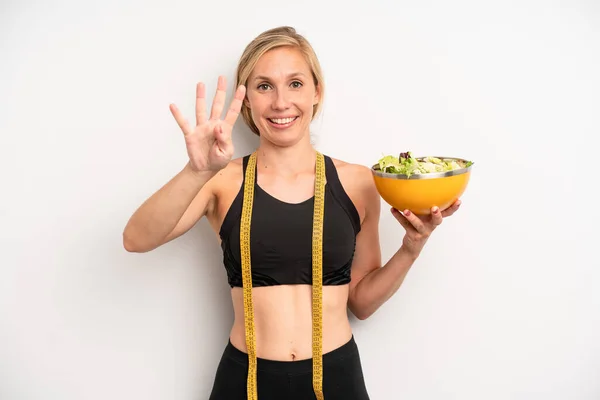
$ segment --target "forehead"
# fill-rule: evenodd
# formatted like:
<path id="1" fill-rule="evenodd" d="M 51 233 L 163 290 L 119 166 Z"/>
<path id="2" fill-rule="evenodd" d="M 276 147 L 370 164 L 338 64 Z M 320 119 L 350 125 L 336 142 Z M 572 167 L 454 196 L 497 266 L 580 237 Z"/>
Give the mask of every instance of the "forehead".
<path id="1" fill-rule="evenodd" d="M 250 78 L 257 76 L 264 76 L 275 79 L 280 78 L 284 78 L 291 74 L 298 73 L 302 73 L 307 76 L 311 76 L 311 69 L 304 56 L 299 49 L 291 47 L 282 47 L 270 50 L 261 56 L 254 68 Z"/>

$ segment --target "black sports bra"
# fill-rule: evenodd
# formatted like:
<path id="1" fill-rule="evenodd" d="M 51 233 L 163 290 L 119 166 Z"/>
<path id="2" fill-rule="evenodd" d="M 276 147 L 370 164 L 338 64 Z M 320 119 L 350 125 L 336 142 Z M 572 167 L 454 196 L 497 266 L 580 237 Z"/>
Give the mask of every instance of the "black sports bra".
<path id="1" fill-rule="evenodd" d="M 253 287 L 293 284 L 312 284 L 312 230 L 314 197 L 297 204 L 290 204 L 277 199 L 266 192 L 255 182 L 250 241 L 251 263 Z M 335 166 L 330 157 L 325 156 L 326 175 L 323 238 L 323 285 L 343 285 L 349 283 L 351 276 L 350 272 L 355 249 L 356 237 L 361 228 L 359 215 L 353 203 L 341 185 Z M 242 278 L 240 248 L 240 221 L 244 191 L 242 182 L 241 187 L 225 217 L 219 233 L 223 252 L 223 260 L 230 287 L 242 287 Z M 243 171 L 245 176 L 249 155 L 243 158 Z"/>

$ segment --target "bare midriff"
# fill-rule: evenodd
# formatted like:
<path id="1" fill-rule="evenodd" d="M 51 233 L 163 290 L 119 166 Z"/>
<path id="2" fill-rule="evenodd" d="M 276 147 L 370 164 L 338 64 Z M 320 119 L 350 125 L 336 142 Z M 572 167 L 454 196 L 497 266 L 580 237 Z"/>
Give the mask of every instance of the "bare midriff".
<path id="1" fill-rule="evenodd" d="M 312 285 L 279 285 L 253 288 L 253 298 L 256 340 L 256 354 L 258 358 L 281 361 L 294 361 L 312 358 Z M 347 343 L 353 337 L 347 313 L 348 285 L 340 286 L 323 286 L 323 355 Z M 242 289 L 236 287 L 231 290 L 234 312 L 234 322 L 230 334 L 231 345 L 246 353 L 243 295 Z"/>

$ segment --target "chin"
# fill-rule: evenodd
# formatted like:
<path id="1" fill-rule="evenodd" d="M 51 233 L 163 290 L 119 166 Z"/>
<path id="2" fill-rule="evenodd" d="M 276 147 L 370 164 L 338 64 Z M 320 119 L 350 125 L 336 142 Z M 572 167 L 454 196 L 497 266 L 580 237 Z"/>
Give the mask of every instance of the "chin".
<path id="1" fill-rule="evenodd" d="M 279 147 L 291 147 L 302 141 L 304 137 L 303 135 L 279 135 L 268 134 L 264 135 L 261 135 L 261 138 L 266 141 L 267 141 L 273 145 Z"/>
<path id="2" fill-rule="evenodd" d="M 265 121 L 260 137 L 279 147 L 289 147 L 294 145 L 303 140 L 305 136 L 309 136 L 309 127 L 302 126 L 301 124 L 284 128 L 273 127 L 266 121 Z M 299 120 L 294 122 L 301 122 L 299 117 Z"/>

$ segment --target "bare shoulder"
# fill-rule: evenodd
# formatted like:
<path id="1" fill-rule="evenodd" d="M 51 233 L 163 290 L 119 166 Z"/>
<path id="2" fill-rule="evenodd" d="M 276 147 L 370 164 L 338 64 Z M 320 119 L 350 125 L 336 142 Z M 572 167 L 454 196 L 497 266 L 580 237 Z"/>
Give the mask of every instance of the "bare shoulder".
<path id="1" fill-rule="evenodd" d="M 226 191 L 233 186 L 239 185 L 242 181 L 243 169 L 243 157 L 239 157 L 231 160 L 226 167 L 219 171 L 211 180 L 211 184 L 215 193 L 215 194 L 219 195 L 220 192 Z"/>
<path id="2" fill-rule="evenodd" d="M 215 231 L 218 232 L 221 224 L 225 215 L 237 193 L 242 183 L 243 167 L 243 158 L 237 158 L 231 160 L 226 167 L 213 176 L 209 182 L 212 200 L 209 208 L 207 214 L 208 219 Z"/>
<path id="3" fill-rule="evenodd" d="M 352 186 L 358 186 L 362 190 L 369 190 L 370 188 L 374 188 L 374 183 L 371 171 L 369 167 L 360 164 L 352 163 L 337 159 L 331 158 L 336 168 L 342 184 Z"/>
<path id="4" fill-rule="evenodd" d="M 231 178 L 236 174 L 238 169 L 241 175 L 242 165 L 242 158 L 237 158 L 229 161 L 229 163 L 212 177 L 211 180 L 213 184 L 218 185 L 223 182 Z"/>
<path id="5" fill-rule="evenodd" d="M 367 207 L 375 203 L 379 204 L 379 198 L 370 168 L 364 165 L 349 162 L 331 157 L 336 169 L 341 183 L 344 189 L 355 205 L 361 217 L 361 222 L 366 214 Z"/>

